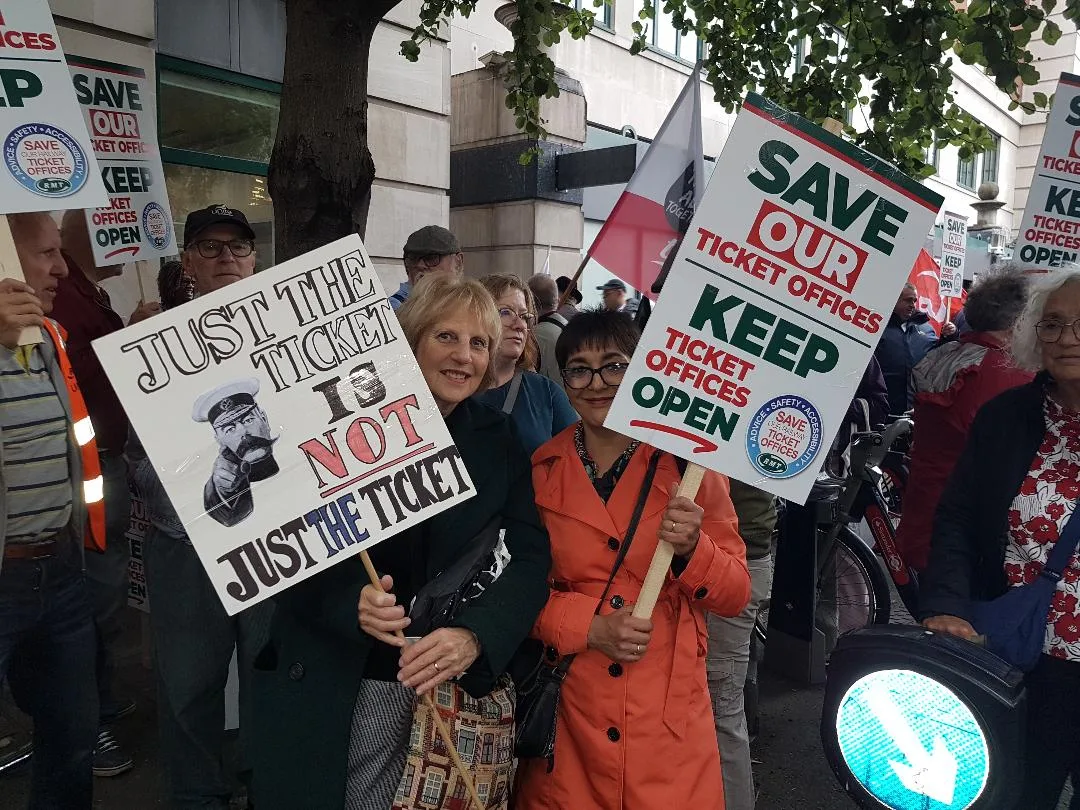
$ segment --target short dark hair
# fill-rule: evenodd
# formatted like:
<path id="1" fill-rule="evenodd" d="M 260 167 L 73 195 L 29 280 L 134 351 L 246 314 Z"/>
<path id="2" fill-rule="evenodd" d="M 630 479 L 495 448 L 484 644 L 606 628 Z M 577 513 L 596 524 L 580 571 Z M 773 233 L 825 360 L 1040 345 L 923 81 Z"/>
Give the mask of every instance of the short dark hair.
<path id="1" fill-rule="evenodd" d="M 1020 268 L 1009 263 L 980 278 L 978 282 L 971 288 L 964 306 L 964 312 L 968 325 L 975 331 L 1003 331 L 1011 329 L 1025 307 L 1028 295 L 1028 278 Z"/>
<path id="2" fill-rule="evenodd" d="M 570 356 L 584 348 L 602 349 L 611 345 L 629 358 L 633 355 L 641 334 L 632 317 L 627 313 L 608 309 L 602 306 L 583 310 L 573 317 L 563 329 L 556 343 L 555 350 L 556 359 L 560 369 L 564 368 Z"/>

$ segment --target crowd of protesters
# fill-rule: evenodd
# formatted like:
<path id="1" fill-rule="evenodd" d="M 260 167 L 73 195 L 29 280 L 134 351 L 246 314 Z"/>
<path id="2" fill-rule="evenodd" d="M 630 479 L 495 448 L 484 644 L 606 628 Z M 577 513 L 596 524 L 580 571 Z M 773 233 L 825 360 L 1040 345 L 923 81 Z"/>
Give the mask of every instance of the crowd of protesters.
<path id="1" fill-rule="evenodd" d="M 603 426 L 641 334 L 625 284 L 615 278 L 602 285 L 603 306 L 585 310 L 572 279 L 500 275 L 466 279 L 464 253 L 452 232 L 431 224 L 410 235 L 402 251 L 406 280 L 389 299 L 476 490 L 475 496 L 370 550 L 379 588 L 355 557 L 235 616 L 228 616 L 89 343 L 125 327 L 101 283 L 124 268 L 95 265 L 83 213 L 72 211 L 59 223 L 46 212 L 8 217 L 26 281 L 0 280 L 0 438 L 4 512 L 0 541 L 0 676 L 34 724 L 31 808 L 91 808 L 94 777 L 119 776 L 135 766 L 118 733 L 118 721 L 138 708 L 115 678 L 128 571 L 129 478 L 144 497 L 149 528 L 144 544 L 161 750 L 170 808 L 228 808 L 238 783 L 259 810 L 375 810 L 465 806 L 475 790 L 489 807 L 652 810 L 665 804 L 751 810 L 755 803 L 746 694 L 754 679 L 753 624 L 771 589 L 776 500 L 763 491 L 709 471 L 694 500 L 676 494 L 686 463 Z M 991 274 L 970 290 L 961 334 L 950 324 L 934 334 L 910 284 L 904 288 L 856 395 L 862 422 L 875 425 L 914 408 L 916 436 L 898 543 L 925 581 L 922 617 L 931 630 L 974 638 L 967 605 L 1038 577 L 1076 504 L 1080 461 L 1080 271 L 1064 270 L 1035 279 L 1011 266 Z M 1037 810 L 1054 807 L 1066 777 L 1080 777 L 1080 715 L 1068 699 L 1080 679 L 1080 569 L 1074 561 L 1060 583 L 1046 631 L 1046 654 L 1029 679 L 1028 744 L 1048 753 L 1029 769 L 1024 795 Z M 160 268 L 157 302 L 140 302 L 127 323 L 135 323 L 253 275 L 256 235 L 241 210 L 215 204 L 187 215 L 180 259 Z M 520 675 L 546 667 L 561 674 L 554 758 L 512 756 Z M 485 561 L 483 585 L 447 625 L 425 624 L 409 607 L 460 559 Z M 432 786 L 418 775 L 446 753 L 424 719 L 424 694 L 453 709 L 468 772 Z M 674 557 L 651 619 L 634 617 L 633 604 L 660 539 L 672 545 Z M 235 654 L 239 687 L 239 756 L 226 755 L 226 687 Z M 236 399 L 207 415 L 216 427 L 257 407 Z M 27 342 L 23 330 L 37 327 L 44 339 Z"/>

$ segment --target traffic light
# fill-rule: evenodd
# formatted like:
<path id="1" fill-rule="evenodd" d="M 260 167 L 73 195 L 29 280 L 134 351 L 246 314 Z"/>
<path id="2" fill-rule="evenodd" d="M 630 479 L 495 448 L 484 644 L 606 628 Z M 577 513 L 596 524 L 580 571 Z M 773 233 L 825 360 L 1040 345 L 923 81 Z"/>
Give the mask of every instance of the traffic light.
<path id="1" fill-rule="evenodd" d="M 1018 797 L 1021 788 L 1026 698 L 1023 687 L 1023 674 L 982 648 L 952 636 L 936 634 L 916 626 L 881 626 L 862 629 L 842 636 L 830 658 L 820 734 L 828 762 L 843 787 L 862 808 L 898 810 L 1009 810 Z"/>

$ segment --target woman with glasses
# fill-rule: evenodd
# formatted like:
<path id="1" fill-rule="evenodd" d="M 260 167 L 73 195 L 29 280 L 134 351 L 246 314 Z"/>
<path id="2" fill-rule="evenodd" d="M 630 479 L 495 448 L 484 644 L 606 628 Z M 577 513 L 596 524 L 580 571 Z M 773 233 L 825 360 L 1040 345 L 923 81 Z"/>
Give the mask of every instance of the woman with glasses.
<path id="1" fill-rule="evenodd" d="M 491 387 L 478 398 L 487 405 L 510 414 L 524 446 L 530 454 L 546 441 L 578 419 L 565 394 L 553 381 L 533 371 L 537 358 L 537 345 L 529 333 L 536 323 L 535 307 L 531 291 L 525 283 L 513 275 L 490 275 L 480 280 L 495 300 L 502 325 L 502 332 L 494 359 L 494 369 Z"/>
<path id="2" fill-rule="evenodd" d="M 675 496 L 681 473 L 677 458 L 603 427 L 604 422 L 640 335 L 629 314 L 608 310 L 585 310 L 567 324 L 556 345 L 556 355 L 569 397 L 582 421 L 558 434 L 533 455 L 533 478 L 537 505 L 552 542 L 551 596 L 534 629 L 552 663 L 574 654 L 562 686 L 553 771 L 543 759 L 521 762 L 515 807 L 521 810 L 552 808 L 646 810 L 667 807 L 724 808 L 721 765 L 706 674 L 707 612 L 736 617 L 751 595 L 744 548 L 725 476 L 706 472 L 696 500 Z M 672 543 L 676 555 L 650 620 L 634 618 L 631 613 L 659 539 Z M 627 533 L 640 498 L 643 504 L 635 533 Z M 626 542 L 631 543 L 620 566 L 615 565 Z"/>
<path id="3" fill-rule="evenodd" d="M 1005 391 L 982 407 L 972 423 L 965 448 L 940 499 L 933 528 L 930 555 L 921 601 L 923 624 L 932 630 L 974 640 L 977 634 L 971 623 L 971 600 L 986 601 L 1037 579 L 1080 498 L 1080 268 L 1072 267 L 1032 278 L 1025 308 L 1013 330 L 1012 349 L 1017 365 L 1038 373 L 1031 383 Z M 1080 630 L 1080 568 L 1075 552 L 1059 582 L 1046 622 L 1043 656 L 1026 679 L 1028 698 L 1024 804 L 1031 810 L 1055 810 L 1067 776 L 1080 786 Z M 1080 798 L 1073 798 L 1070 808 L 1080 808 Z"/>

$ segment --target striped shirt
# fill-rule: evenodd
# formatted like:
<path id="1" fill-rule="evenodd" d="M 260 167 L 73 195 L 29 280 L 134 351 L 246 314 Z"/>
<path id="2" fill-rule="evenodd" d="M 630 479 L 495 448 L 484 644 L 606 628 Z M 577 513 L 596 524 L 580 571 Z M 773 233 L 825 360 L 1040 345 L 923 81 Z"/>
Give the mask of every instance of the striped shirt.
<path id="1" fill-rule="evenodd" d="M 55 533 L 67 526 L 72 510 L 72 491 L 68 458 L 68 421 L 39 349 L 36 345 L 25 355 L 26 367 L 21 364 L 19 353 L 0 345 L 0 435 L 3 447 L 3 474 L 7 500 L 6 543 L 29 543 Z"/>

